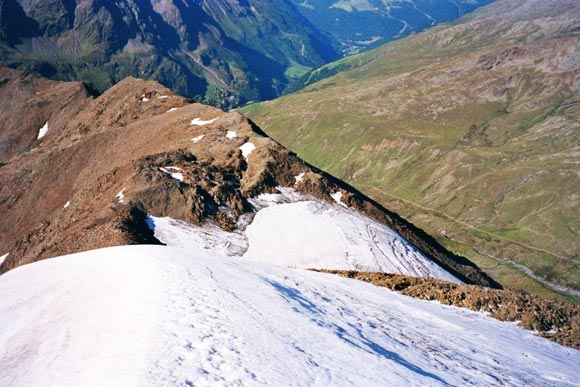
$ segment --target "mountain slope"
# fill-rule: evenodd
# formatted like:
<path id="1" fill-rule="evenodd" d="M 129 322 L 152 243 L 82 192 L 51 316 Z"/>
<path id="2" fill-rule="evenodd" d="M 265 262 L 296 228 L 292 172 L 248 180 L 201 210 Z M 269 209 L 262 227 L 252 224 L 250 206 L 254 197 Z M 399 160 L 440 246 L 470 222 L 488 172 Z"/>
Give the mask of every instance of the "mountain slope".
<path id="1" fill-rule="evenodd" d="M 344 183 L 311 167 L 268 137 L 237 112 L 226 113 L 216 108 L 191 103 L 156 82 L 127 78 L 97 98 L 86 97 L 76 110 L 59 110 L 61 105 L 54 103 L 55 111 L 38 110 L 29 112 L 31 122 L 48 122 L 38 129 L 24 128 L 43 133 L 0 167 L 0 252 L 7 255 L 0 267 L 0 273 L 40 259 L 96 248 L 117 245 L 167 242 L 177 228 L 167 229 L 164 236 L 157 234 L 161 228 L 158 218 L 167 218 L 166 223 L 180 220 L 200 248 L 210 242 L 208 234 L 216 234 L 216 243 L 231 245 L 232 254 L 258 260 L 276 258 L 253 253 L 253 248 L 272 236 L 272 230 L 304 230 L 321 225 L 329 225 L 327 234 L 278 232 L 287 237 L 330 248 L 307 249 L 294 242 L 286 243 L 285 260 L 277 262 L 284 267 L 299 262 L 306 266 L 394 272 L 402 274 L 427 276 L 497 287 L 496 283 L 465 258 L 451 254 L 429 236 L 392 212 L 386 210 Z M 9 91 L 29 82 L 31 76 L 12 77 L 0 92 Z M 303 215 L 286 224 L 288 209 L 291 213 L 300 207 Z M 2 112 L 7 119 L 16 120 L 20 109 Z M 31 87 L 27 90 L 31 97 L 42 98 L 43 94 Z M 341 245 L 323 245 L 324 234 Z M 0 132 L 0 144 L 11 139 Z M 43 93 L 50 99 L 54 94 L 50 88 Z M 56 91 L 67 86 L 51 84 Z"/>
<path id="2" fill-rule="evenodd" d="M 287 84 L 310 70 L 340 57 L 345 45 L 366 46 L 351 40 L 365 40 L 367 35 L 378 35 L 377 39 L 392 39 L 392 29 L 400 29 L 400 23 L 407 23 L 410 27 L 399 32 L 404 35 L 441 21 L 453 19 L 488 1 L 458 1 L 460 9 L 448 1 L 440 4 L 441 10 L 453 10 L 450 15 L 434 18 L 425 16 L 423 12 L 438 13 L 424 1 L 403 2 L 408 5 L 416 3 L 421 10 L 409 8 L 392 17 L 385 14 L 384 5 L 378 11 L 344 12 L 325 3 L 311 9 L 287 0 L 254 0 L 240 1 L 226 0 L 144 1 L 126 0 L 111 2 L 100 0 L 2 0 L 0 4 L 0 65 L 36 72 L 48 77 L 64 80 L 78 80 L 90 83 L 101 92 L 127 76 L 154 79 L 184 95 L 209 104 L 225 107 L 237 106 L 248 101 L 269 99 L 281 94 Z M 388 28 L 367 28 L 366 17 L 375 18 L 377 23 Z M 331 28 L 325 28 L 329 19 L 340 18 Z M 417 18 L 417 12 L 424 18 L 417 24 L 411 21 Z"/>
<path id="3" fill-rule="evenodd" d="M 580 109 L 578 102 L 580 81 L 579 44 L 580 8 L 576 1 L 527 1 L 520 3 L 499 1 L 475 12 L 458 24 L 433 30 L 383 46 L 379 49 L 344 59 L 332 66 L 343 66 L 350 69 L 311 85 L 299 92 L 270 102 L 249 106 L 243 111 L 272 136 L 306 160 L 344 179 L 433 233 L 448 247 L 475 260 L 506 286 L 527 288 L 545 295 L 548 291 L 535 278 L 570 294 L 579 294 L 580 213 L 578 156 Z"/>
<path id="4" fill-rule="evenodd" d="M 292 0 L 298 11 L 302 14 L 314 25 L 335 38 L 341 45 L 343 51 L 348 53 L 379 45 L 391 40 L 412 34 L 441 23 L 451 21 L 479 7 L 492 2 L 494 0 L 464 0 L 454 1 L 442 0 L 434 1 L 382 0 L 378 1 L 360 0 L 321 0 L 317 1 L 301 0 Z"/>
<path id="5" fill-rule="evenodd" d="M 99 0 L 77 0 L 73 1 L 45 0 L 24 1 L 6 0 L 1 3 L 3 16 L 0 24 L 4 33 L 4 44 L 0 45 L 1 64 L 39 72 L 45 76 L 89 82 L 102 91 L 129 75 L 153 78 L 185 95 L 217 105 L 232 106 L 246 101 L 273 97 L 281 92 L 288 80 L 285 72 L 321 65 L 339 56 L 330 38 L 323 36 L 283 0 L 238 2 L 228 0 L 194 1 L 143 1 L 125 0 L 113 3 Z"/>
<path id="6" fill-rule="evenodd" d="M 3 385 L 86 385 L 109 384 L 129 386 L 232 384 L 255 385 L 390 385 L 403 383 L 410 385 L 548 385 L 573 386 L 580 377 L 577 365 L 580 360 L 580 352 L 551 343 L 513 325 L 496 321 L 482 314 L 409 298 L 371 285 L 333 276 L 265 265 L 250 264 L 200 251 L 175 249 L 159 246 L 125 246 L 87 252 L 36 263 L 20 268 L 0 277 L 0 346 L 3 365 L 0 369 L 0 380 Z"/>

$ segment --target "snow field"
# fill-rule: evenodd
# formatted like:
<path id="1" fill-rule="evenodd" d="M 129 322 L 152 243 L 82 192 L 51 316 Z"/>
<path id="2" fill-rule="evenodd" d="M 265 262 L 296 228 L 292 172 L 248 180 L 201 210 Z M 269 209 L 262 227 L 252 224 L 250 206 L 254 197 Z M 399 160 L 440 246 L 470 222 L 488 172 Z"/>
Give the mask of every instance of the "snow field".
<path id="1" fill-rule="evenodd" d="M 242 219 L 237 233 L 228 233 L 209 223 L 199 227 L 168 218 L 150 217 L 156 238 L 169 246 L 187 248 L 219 249 L 219 253 L 242 257 L 246 260 L 273 264 L 284 267 L 377 271 L 424 277 L 430 277 L 455 282 L 460 281 L 429 259 L 410 243 L 389 228 L 345 206 L 338 206 L 302 195 L 291 189 L 279 188 L 280 194 L 265 194 L 250 200 L 257 212 Z"/>
<path id="2" fill-rule="evenodd" d="M 179 385 L 307 385 L 311 386 L 352 385 L 376 386 L 393 385 L 431 386 L 446 385 L 501 385 L 574 386 L 580 378 L 580 352 L 542 339 L 509 323 L 504 323 L 475 312 L 414 299 L 368 284 L 336 276 L 246 262 L 197 250 L 188 250 L 159 246 L 123 246 L 97 250 L 43 261 L 13 270 L 0 278 L 0 352 L 1 356 L 0 385 L 88 386 L 105 385 L 142 386 Z"/>

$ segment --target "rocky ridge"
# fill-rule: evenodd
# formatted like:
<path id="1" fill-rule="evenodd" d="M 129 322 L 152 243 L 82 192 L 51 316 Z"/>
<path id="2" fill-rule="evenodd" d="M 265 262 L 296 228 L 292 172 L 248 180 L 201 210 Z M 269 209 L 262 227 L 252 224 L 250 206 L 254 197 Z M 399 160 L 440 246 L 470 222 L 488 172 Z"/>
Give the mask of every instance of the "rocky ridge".
<path id="1" fill-rule="evenodd" d="M 10 253 L 0 268 L 3 273 L 15 267 L 41 259 L 106 246 L 140 243 L 159 243 L 146 223 L 146 215 L 170 217 L 199 225 L 210 220 L 228 232 L 233 230 L 240 215 L 254 211 L 248 200 L 262 193 L 276 192 L 277 187 L 291 187 L 301 193 L 332 203 L 331 193 L 341 192 L 343 203 L 389 226 L 418 247 L 429 257 L 456 276 L 468 282 L 489 286 L 499 286 L 469 261 L 449 253 L 425 233 L 342 182 L 310 166 L 266 136 L 251 122 L 236 112 L 226 113 L 216 108 L 190 102 L 155 82 L 127 78 L 97 98 L 88 96 L 75 100 L 82 108 L 73 111 L 57 109 L 38 121 L 48 120 L 48 129 L 43 137 L 26 144 L 21 152 L 9 158 L 0 169 L 0 211 L 3 221 L 0 225 L 0 251 Z M 29 83 L 30 76 L 11 74 L 11 79 L 0 90 L 0 94 L 11 91 L 11 83 Z M 5 111 L 6 116 L 16 118 L 19 110 Z M 4 133 L 0 133 L 0 143 L 6 142 Z"/>

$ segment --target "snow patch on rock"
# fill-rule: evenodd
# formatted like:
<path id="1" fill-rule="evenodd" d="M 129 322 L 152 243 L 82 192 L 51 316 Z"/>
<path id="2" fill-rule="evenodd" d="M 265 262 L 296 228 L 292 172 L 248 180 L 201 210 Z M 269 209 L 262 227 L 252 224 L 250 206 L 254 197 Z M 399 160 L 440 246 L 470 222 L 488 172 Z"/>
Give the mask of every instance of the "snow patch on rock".
<path id="1" fill-rule="evenodd" d="M 192 139 L 191 141 L 195 143 L 196 143 L 203 139 L 204 135 L 200 135 L 198 136 L 197 136 L 193 138 Z"/>
<path id="2" fill-rule="evenodd" d="M 199 118 L 195 118 L 191 121 L 191 125 L 200 126 L 202 126 L 210 124 L 216 121 L 218 119 L 216 118 L 208 120 L 203 120 Z"/>
<path id="3" fill-rule="evenodd" d="M 295 184 L 297 184 L 302 181 L 305 174 L 303 171 L 302 173 L 301 173 L 294 177 L 295 181 Z"/>
<path id="4" fill-rule="evenodd" d="M 38 134 L 37 139 L 41 139 L 47 134 L 48 130 L 48 120 L 39 130 Z"/>
<path id="5" fill-rule="evenodd" d="M 183 182 L 183 173 L 177 171 L 181 171 L 181 168 L 177 167 L 169 166 L 165 168 L 162 167 L 158 169 L 163 172 L 167 175 L 172 178 L 180 181 Z"/>
<path id="6" fill-rule="evenodd" d="M 179 109 L 175 107 L 171 108 L 166 112 L 173 112 Z"/>
<path id="7" fill-rule="evenodd" d="M 120 203 L 124 203 L 124 199 L 125 197 L 124 192 L 126 188 L 123 188 L 116 196 L 117 201 Z"/>
<path id="8" fill-rule="evenodd" d="M 237 138 L 237 134 L 236 131 L 232 131 L 228 130 L 226 134 L 226 138 L 231 139 L 235 138 L 236 136 Z"/>
<path id="9" fill-rule="evenodd" d="M 4 261 L 9 255 L 9 253 L 7 253 L 1 256 L 0 257 L 0 264 L 1 266 Z"/>
<path id="10" fill-rule="evenodd" d="M 65 209 L 69 207 L 70 205 L 70 201 L 68 201 L 64 204 L 63 208 L 65 208 Z"/>
<path id="11" fill-rule="evenodd" d="M 256 148 L 254 144 L 250 142 L 246 142 L 239 148 L 242 152 L 243 157 L 246 159 L 248 158 L 248 157 Z"/>
<path id="12" fill-rule="evenodd" d="M 347 207 L 347 205 L 346 204 L 342 202 L 342 195 L 343 195 L 341 191 L 338 191 L 333 194 L 330 195 L 335 202 L 342 206 Z"/>

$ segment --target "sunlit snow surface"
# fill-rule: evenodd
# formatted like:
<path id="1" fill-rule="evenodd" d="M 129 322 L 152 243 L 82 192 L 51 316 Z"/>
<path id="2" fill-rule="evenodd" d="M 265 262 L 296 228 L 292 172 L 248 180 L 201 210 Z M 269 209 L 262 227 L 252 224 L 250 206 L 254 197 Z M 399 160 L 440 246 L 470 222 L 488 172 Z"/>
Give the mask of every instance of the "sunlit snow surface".
<path id="1" fill-rule="evenodd" d="M 511 324 L 491 319 L 483 314 L 406 297 L 372 285 L 336 276 L 246 262 L 199 251 L 157 246 L 125 246 L 98 250 L 39 262 L 16 269 L 0 277 L 0 386 L 203 386 L 207 385 L 394 386 L 466 385 L 573 386 L 580 380 L 580 352 L 557 345 Z"/>
<path id="2" fill-rule="evenodd" d="M 46 122 L 39 130 L 38 134 L 37 139 L 41 139 L 47 134 L 48 130 L 48 122 Z"/>
<path id="3" fill-rule="evenodd" d="M 243 256 L 245 260 L 270 263 L 285 267 L 337 269 L 386 272 L 425 277 L 430 277 L 457 282 L 457 279 L 425 256 L 411 244 L 391 229 L 349 208 L 321 201 L 298 193 L 291 189 L 280 188 L 279 194 L 263 194 L 249 201 L 257 211 L 254 217 L 246 216 L 241 218 L 238 232 L 230 233 L 208 223 L 201 228 L 168 218 L 150 217 L 150 224 L 154 226 L 155 236 L 164 243 L 173 247 L 214 249 L 231 256 Z"/>

